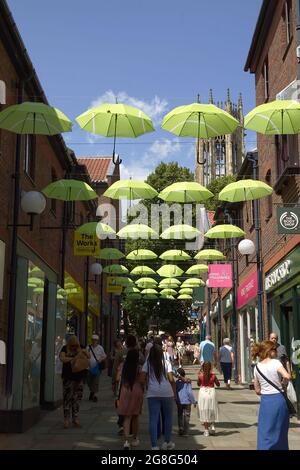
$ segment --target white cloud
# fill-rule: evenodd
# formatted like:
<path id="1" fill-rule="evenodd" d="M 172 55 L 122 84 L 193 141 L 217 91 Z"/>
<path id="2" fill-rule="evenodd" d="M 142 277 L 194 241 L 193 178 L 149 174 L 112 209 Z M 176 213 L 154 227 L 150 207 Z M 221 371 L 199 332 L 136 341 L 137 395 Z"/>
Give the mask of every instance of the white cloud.
<path id="1" fill-rule="evenodd" d="M 149 115 L 155 124 L 158 124 L 161 120 L 163 116 L 167 111 L 168 103 L 165 99 L 161 99 L 160 97 L 156 96 L 150 101 L 145 101 L 141 99 L 134 97 L 128 95 L 125 91 L 121 91 L 115 94 L 112 90 L 107 90 L 104 94 L 92 101 L 90 107 L 96 107 L 103 103 L 116 103 L 116 97 L 119 103 L 125 103 L 132 106 L 136 107 L 144 112 Z"/>

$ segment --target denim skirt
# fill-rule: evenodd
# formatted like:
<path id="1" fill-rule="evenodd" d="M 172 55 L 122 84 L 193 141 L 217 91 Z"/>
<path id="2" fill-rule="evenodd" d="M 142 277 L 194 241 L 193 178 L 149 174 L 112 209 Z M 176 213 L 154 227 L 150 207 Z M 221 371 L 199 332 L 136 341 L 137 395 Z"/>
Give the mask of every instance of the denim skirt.
<path id="1" fill-rule="evenodd" d="M 261 399 L 259 412 L 258 423 L 257 446 L 257 450 L 288 450 L 288 440 L 289 418 L 289 414 L 286 402 L 281 393 L 275 393 L 277 394 L 261 395 Z"/>

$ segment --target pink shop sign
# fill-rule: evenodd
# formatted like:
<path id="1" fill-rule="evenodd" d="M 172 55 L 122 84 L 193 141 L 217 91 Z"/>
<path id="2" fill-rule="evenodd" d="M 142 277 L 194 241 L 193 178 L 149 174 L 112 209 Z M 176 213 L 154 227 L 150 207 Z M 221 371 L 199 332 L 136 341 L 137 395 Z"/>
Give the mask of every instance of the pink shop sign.
<path id="1" fill-rule="evenodd" d="M 209 285 L 210 288 L 215 288 L 232 287 L 232 265 L 230 264 L 210 264 L 209 267 L 208 277 Z"/>
<path id="2" fill-rule="evenodd" d="M 249 299 L 250 300 L 257 295 L 258 291 L 258 289 L 257 272 L 255 272 L 238 288 L 237 295 L 237 308 L 241 308 L 243 306 L 248 303 Z"/>

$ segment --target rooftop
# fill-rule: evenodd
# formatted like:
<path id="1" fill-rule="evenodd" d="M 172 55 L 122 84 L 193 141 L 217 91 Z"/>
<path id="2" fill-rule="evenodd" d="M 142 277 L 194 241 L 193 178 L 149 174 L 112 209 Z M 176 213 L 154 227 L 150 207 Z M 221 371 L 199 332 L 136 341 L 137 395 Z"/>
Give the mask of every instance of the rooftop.
<path id="1" fill-rule="evenodd" d="M 108 156 L 95 156 L 91 157 L 77 157 L 78 163 L 86 166 L 92 182 L 97 183 L 102 182 L 106 182 L 108 176 L 112 175 L 113 171 L 113 166 L 112 157 Z"/>

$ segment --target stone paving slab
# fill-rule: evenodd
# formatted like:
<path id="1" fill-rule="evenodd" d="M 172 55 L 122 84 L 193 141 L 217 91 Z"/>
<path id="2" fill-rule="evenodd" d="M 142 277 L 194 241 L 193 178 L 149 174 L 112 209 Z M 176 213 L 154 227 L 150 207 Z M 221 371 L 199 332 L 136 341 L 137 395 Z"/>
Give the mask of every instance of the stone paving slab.
<path id="1" fill-rule="evenodd" d="M 87 400 L 88 394 L 87 389 L 81 405 L 80 415 L 81 429 L 63 429 L 62 408 L 45 413 L 40 422 L 23 434 L 0 434 L 0 450 L 32 449 L 37 450 L 71 449 L 76 450 L 117 450 L 122 449 L 122 438 L 117 435 L 117 418 L 111 388 L 110 378 L 103 374 L 100 380 L 99 402 L 93 404 Z M 228 391 L 221 382 L 221 387 L 217 391 L 220 414 L 220 422 L 216 424 L 216 435 L 207 437 L 203 436 L 203 427 L 199 421 L 196 409 L 192 407 L 190 427 L 190 433 L 187 438 L 178 436 L 177 419 L 177 410 L 174 406 L 173 435 L 172 440 L 176 443 L 176 450 L 254 450 L 256 446 L 257 423 L 259 399 L 254 392 L 243 386 L 233 384 L 233 390 Z M 148 416 L 147 405 L 145 400 L 143 413 L 140 419 L 140 449 L 150 450 L 150 443 L 148 431 Z M 290 448 L 294 450 L 300 449 L 300 422 L 293 418 L 291 422 L 289 436 Z M 196 378 L 199 367 L 195 366 L 188 366 L 184 368 L 187 374 L 193 381 L 193 389 L 196 400 L 198 393 Z"/>

